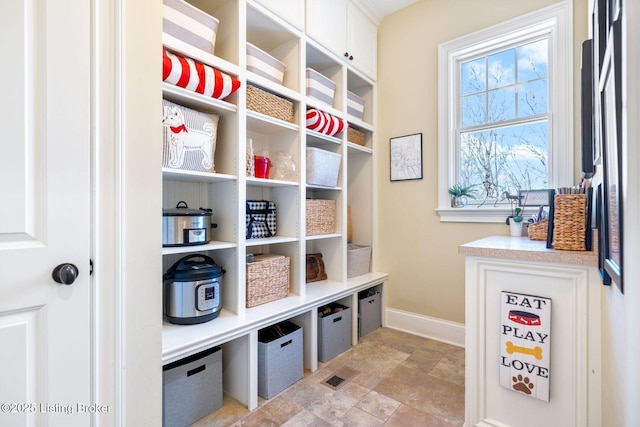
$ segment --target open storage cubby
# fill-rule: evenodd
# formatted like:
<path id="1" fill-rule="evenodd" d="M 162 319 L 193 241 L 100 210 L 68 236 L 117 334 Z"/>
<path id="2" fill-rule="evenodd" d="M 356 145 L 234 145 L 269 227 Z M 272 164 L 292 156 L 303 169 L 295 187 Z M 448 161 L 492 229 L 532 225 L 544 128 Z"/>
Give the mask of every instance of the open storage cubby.
<path id="1" fill-rule="evenodd" d="M 357 297 L 359 291 L 385 283 L 387 276 L 373 269 L 371 273 L 347 279 L 346 211 L 349 205 L 354 220 L 354 242 L 375 248 L 374 154 L 376 149 L 375 116 L 375 84 L 330 50 L 307 37 L 303 29 L 304 1 L 286 0 L 293 5 L 291 14 L 281 17 L 282 3 L 246 0 L 188 0 L 192 4 L 219 19 L 214 55 L 181 43 L 165 44 L 166 49 L 198 60 L 238 79 L 241 87 L 226 99 L 216 100 L 166 83 L 162 86 L 164 99 L 195 110 L 219 115 L 213 173 L 163 168 L 163 208 L 175 208 L 178 202 L 185 201 L 190 208 L 210 208 L 216 228 L 211 229 L 211 241 L 204 245 L 162 248 L 163 273 L 182 256 L 199 253 L 208 255 L 225 270 L 220 287 L 222 309 L 215 319 L 196 325 L 177 325 L 165 322 L 163 326 L 162 360 L 165 365 L 215 346 L 222 346 L 223 390 L 251 410 L 258 406 L 258 330 L 288 319 L 302 327 L 304 368 L 314 372 L 318 367 L 318 308 L 334 301 L 352 308 L 351 345 L 357 344 Z M 279 254 L 290 258 L 289 291 L 287 297 L 247 308 L 246 291 L 247 270 L 246 259 L 248 253 Z M 245 239 L 245 206 L 247 200 L 270 200 L 275 202 L 277 211 L 277 235 L 267 238 Z M 307 148 L 316 148 L 340 155 L 340 169 L 335 186 L 307 185 Z M 330 136 L 306 129 L 306 110 L 317 108 L 349 122 L 351 126 L 365 134 L 366 144 L 362 146 L 347 142 L 347 131 Z M 250 138 L 255 155 L 265 155 L 274 160 L 277 155 L 289 156 L 296 168 L 284 177 L 259 178 L 246 176 L 247 143 Z M 289 101 L 293 109 L 293 121 L 287 121 L 247 108 L 247 85 L 255 86 Z M 336 201 L 335 230 L 313 236 L 306 233 L 306 198 Z M 287 65 L 283 81 L 280 85 L 247 69 L 246 45 L 247 41 Z M 306 95 L 306 68 L 312 68 L 336 84 L 332 105 L 326 105 Z M 311 283 L 305 283 L 305 254 L 322 252 L 328 279 Z M 363 119 L 347 114 L 347 89 L 366 101 Z"/>

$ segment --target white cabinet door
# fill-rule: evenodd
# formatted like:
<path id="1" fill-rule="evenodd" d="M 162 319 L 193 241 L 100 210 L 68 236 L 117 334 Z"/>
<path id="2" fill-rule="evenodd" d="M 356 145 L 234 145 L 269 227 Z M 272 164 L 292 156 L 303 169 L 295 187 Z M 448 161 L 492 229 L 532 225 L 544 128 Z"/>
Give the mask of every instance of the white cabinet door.
<path id="1" fill-rule="evenodd" d="M 255 0 L 260 4 L 296 27 L 300 29 L 304 29 L 304 22 L 305 18 L 304 11 L 304 0 Z"/>
<path id="2" fill-rule="evenodd" d="M 352 3 L 348 3 L 347 10 L 347 51 L 349 54 L 349 61 L 354 67 L 368 76 L 375 80 L 376 76 L 377 62 L 377 26 L 362 10 Z"/>
<path id="3" fill-rule="evenodd" d="M 377 25 L 355 4 L 342 0 L 306 0 L 306 34 L 336 55 L 344 58 L 346 62 L 366 75 L 375 80 L 376 76 L 377 48 Z"/>
<path id="4" fill-rule="evenodd" d="M 347 12 L 345 0 L 306 0 L 306 33 L 312 38 L 320 44 L 337 55 L 342 56 L 346 53 L 346 41 L 347 21 L 346 14 Z"/>
<path id="5" fill-rule="evenodd" d="M 0 80 L 3 84 L 0 112 L 0 126 L 3 130 L 0 161 L 0 385 L 0 426 L 90 426 L 91 383 L 90 298 L 89 260 L 90 242 L 89 166 L 90 142 L 90 31 L 91 13 L 89 1 L 73 0 L 62 2 L 5 0 L 0 3 L 0 47 L 5 63 L 0 69 Z M 72 285 L 57 284 L 51 276 L 55 266 L 66 263 L 76 265 L 79 273 Z M 70 282 L 72 267 L 62 274 Z"/>

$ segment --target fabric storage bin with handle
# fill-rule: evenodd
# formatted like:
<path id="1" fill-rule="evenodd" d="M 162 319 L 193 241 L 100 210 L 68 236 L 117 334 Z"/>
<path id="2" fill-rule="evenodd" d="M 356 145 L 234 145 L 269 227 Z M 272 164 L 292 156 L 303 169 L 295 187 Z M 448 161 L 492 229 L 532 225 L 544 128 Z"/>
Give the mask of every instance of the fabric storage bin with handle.
<path id="1" fill-rule="evenodd" d="M 215 411 L 222 407 L 223 401 L 222 370 L 222 347 L 214 347 L 164 366 L 163 367 L 163 380 L 162 413 L 163 427 L 187 426 Z"/>
<path id="2" fill-rule="evenodd" d="M 318 308 L 318 360 L 321 362 L 327 362 L 350 348 L 351 344 L 351 309 L 343 305 L 336 303 L 332 303 L 325 306 Z"/>
<path id="3" fill-rule="evenodd" d="M 284 321 L 258 331 L 258 395 L 266 399 L 270 399 L 304 377 L 303 360 L 303 328 L 289 321 Z"/>
<path id="4" fill-rule="evenodd" d="M 175 40 L 182 42 L 211 54 L 213 54 L 215 46 L 216 36 L 219 20 L 188 3 L 182 0 L 163 0 L 163 41 L 170 45 L 176 45 Z"/>
<path id="5" fill-rule="evenodd" d="M 276 210 L 275 202 L 263 200 L 246 200 L 246 239 L 265 238 L 275 236 L 277 231 Z"/>
<path id="6" fill-rule="evenodd" d="M 211 113 L 202 113 L 163 99 L 163 117 L 162 121 L 163 129 L 163 167 L 215 173 L 214 162 L 219 116 Z"/>
<path id="7" fill-rule="evenodd" d="M 382 285 L 377 285 L 371 288 L 358 292 L 358 336 L 362 337 L 382 326 L 382 318 L 381 299 Z"/>

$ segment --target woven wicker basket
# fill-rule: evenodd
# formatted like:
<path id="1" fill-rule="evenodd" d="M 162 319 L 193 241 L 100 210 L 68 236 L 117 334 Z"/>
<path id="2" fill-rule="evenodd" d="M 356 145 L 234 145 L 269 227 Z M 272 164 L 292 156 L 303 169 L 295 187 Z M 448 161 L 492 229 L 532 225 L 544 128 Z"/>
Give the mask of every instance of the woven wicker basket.
<path id="1" fill-rule="evenodd" d="M 336 229 L 336 200 L 306 199 L 306 234 L 309 236 L 335 233 Z"/>
<path id="2" fill-rule="evenodd" d="M 350 127 L 348 127 L 347 132 L 348 138 L 348 142 L 350 142 L 363 146 L 365 146 L 365 135 L 364 133 L 354 129 Z"/>
<path id="3" fill-rule="evenodd" d="M 292 102 L 288 100 L 251 85 L 247 85 L 246 88 L 247 108 L 256 112 L 266 115 L 288 122 L 293 123 L 294 119 L 293 104 Z"/>
<path id="4" fill-rule="evenodd" d="M 535 223 L 529 224 L 528 229 L 528 235 L 531 240 L 536 240 L 545 241 L 547 240 L 548 226 L 548 218 L 543 220 Z"/>
<path id="5" fill-rule="evenodd" d="M 255 256 L 256 262 L 246 263 L 246 307 L 252 307 L 287 297 L 289 289 L 290 258 L 282 255 L 265 254 Z"/>
<path id="6" fill-rule="evenodd" d="M 583 194 L 560 194 L 554 196 L 553 245 L 554 249 L 582 251 L 586 250 L 586 196 Z"/>

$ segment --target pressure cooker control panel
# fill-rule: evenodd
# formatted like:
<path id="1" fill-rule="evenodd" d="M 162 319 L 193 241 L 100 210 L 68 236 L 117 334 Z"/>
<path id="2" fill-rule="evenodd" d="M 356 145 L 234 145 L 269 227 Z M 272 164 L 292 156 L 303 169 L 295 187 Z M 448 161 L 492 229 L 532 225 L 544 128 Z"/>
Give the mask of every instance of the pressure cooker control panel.
<path id="1" fill-rule="evenodd" d="M 196 290 L 196 309 L 199 311 L 216 310 L 219 306 L 220 302 L 219 281 L 213 281 L 215 282 L 199 285 Z"/>

